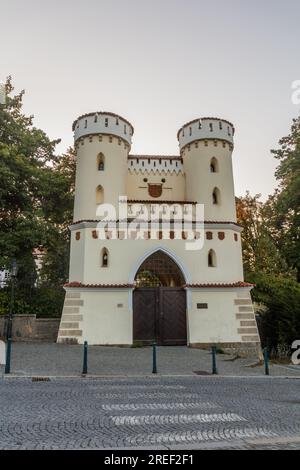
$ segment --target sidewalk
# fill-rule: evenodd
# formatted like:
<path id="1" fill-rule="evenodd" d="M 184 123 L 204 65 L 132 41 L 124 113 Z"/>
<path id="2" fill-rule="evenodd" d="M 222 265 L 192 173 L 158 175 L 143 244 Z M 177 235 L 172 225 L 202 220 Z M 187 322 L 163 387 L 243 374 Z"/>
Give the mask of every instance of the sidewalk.
<path id="1" fill-rule="evenodd" d="M 11 376 L 50 376 L 63 377 L 80 376 L 82 371 L 83 353 L 83 346 L 48 343 L 13 343 L 12 350 Z M 89 346 L 88 351 L 88 374 L 96 376 L 144 376 L 152 374 L 152 348 L 128 348 Z M 157 347 L 157 362 L 158 374 L 174 376 L 179 375 L 209 375 L 211 371 L 211 355 L 209 351 L 187 348 L 189 347 Z M 216 356 L 219 375 L 226 376 L 264 376 L 264 366 L 248 367 L 256 362 L 256 358 L 239 359 L 233 360 L 233 356 L 221 354 Z M 270 365 L 270 375 L 277 376 L 291 376 L 300 377 L 300 366 L 286 365 Z M 0 373 L 4 374 L 4 367 L 0 365 Z"/>

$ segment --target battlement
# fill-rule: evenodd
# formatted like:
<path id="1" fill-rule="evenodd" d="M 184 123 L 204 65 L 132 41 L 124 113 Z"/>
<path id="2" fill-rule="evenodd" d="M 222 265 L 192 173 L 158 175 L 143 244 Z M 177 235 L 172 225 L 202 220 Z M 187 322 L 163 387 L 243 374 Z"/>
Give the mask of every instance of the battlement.
<path id="1" fill-rule="evenodd" d="M 134 171 L 140 173 L 151 173 L 149 172 L 158 173 L 183 173 L 183 162 L 181 156 L 164 156 L 142 155 L 128 155 L 128 170 L 133 172 Z"/>
<path id="2" fill-rule="evenodd" d="M 123 139 L 131 146 L 132 137 L 134 129 L 130 122 L 116 114 L 108 112 L 93 112 L 95 113 L 90 113 L 80 116 L 73 124 L 72 129 L 74 132 L 74 137 L 75 143 L 80 138 L 89 135 L 105 134 L 106 135 L 113 135 Z"/>
<path id="3" fill-rule="evenodd" d="M 228 142 L 233 145 L 233 138 L 235 130 L 233 124 L 228 121 L 223 119 L 215 118 L 204 117 L 189 122 L 182 126 L 182 127 L 178 132 L 177 137 L 179 142 L 180 150 L 182 150 L 186 145 L 190 144 L 195 141 L 200 140 L 220 140 Z"/>

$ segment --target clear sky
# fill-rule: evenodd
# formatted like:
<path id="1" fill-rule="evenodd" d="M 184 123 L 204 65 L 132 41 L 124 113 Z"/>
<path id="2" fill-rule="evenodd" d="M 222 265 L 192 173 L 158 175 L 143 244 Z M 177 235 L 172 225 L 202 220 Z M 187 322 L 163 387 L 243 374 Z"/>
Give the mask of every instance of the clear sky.
<path id="1" fill-rule="evenodd" d="M 26 113 L 35 115 L 35 125 L 46 131 L 51 138 L 61 138 L 60 152 L 72 144 L 71 124 L 78 115 L 92 111 L 111 111 L 126 117 L 135 127 L 132 153 L 149 154 L 178 154 L 177 131 L 186 121 L 203 116 L 218 116 L 232 121 L 236 128 L 234 167 L 236 194 L 241 195 L 248 189 L 253 193 L 262 193 L 265 198 L 275 188 L 274 170 L 277 164 L 269 150 L 277 147 L 278 140 L 289 132 L 292 119 L 300 113 L 300 105 L 291 104 L 291 83 L 300 78 L 300 0 L 84 0 L 10 0 L 1 2 L 0 17 L 0 81 L 11 73 L 17 91 L 25 87 L 26 95 L 24 101 Z"/>

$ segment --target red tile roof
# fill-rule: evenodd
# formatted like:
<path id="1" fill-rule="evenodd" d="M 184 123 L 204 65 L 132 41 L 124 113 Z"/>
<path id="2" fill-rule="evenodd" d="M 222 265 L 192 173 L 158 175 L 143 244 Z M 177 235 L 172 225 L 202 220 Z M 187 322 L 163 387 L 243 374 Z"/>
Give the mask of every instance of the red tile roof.
<path id="1" fill-rule="evenodd" d="M 135 287 L 134 284 L 84 284 L 80 282 L 72 281 L 74 282 L 71 282 L 64 284 L 64 287 L 73 288 L 131 288 Z"/>
<path id="2" fill-rule="evenodd" d="M 184 285 L 184 287 L 191 288 L 232 288 L 236 287 L 240 288 L 245 287 L 253 287 L 256 285 L 255 284 L 239 281 L 240 282 L 230 283 L 210 283 L 204 284 L 188 284 Z"/>

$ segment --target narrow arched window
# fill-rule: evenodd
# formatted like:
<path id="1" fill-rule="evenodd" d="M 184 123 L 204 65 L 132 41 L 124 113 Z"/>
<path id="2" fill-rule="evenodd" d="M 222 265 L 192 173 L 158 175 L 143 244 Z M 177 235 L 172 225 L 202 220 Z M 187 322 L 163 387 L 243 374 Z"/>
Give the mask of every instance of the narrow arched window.
<path id="1" fill-rule="evenodd" d="M 217 188 L 216 187 L 213 191 L 212 196 L 212 201 L 214 205 L 219 205 L 221 201 L 220 192 L 221 191 Z"/>
<path id="2" fill-rule="evenodd" d="M 101 267 L 108 267 L 109 258 L 109 254 L 107 249 L 105 248 L 104 247 L 101 251 L 101 257 L 100 264 L 101 262 Z"/>
<path id="3" fill-rule="evenodd" d="M 97 158 L 97 165 L 98 171 L 104 171 L 105 165 L 105 158 L 103 154 L 104 153 L 100 153 Z"/>
<path id="4" fill-rule="evenodd" d="M 218 162 L 216 158 L 214 156 L 211 160 L 210 165 L 210 171 L 211 173 L 215 173 L 219 171 Z"/>
<path id="5" fill-rule="evenodd" d="M 96 189 L 96 204 L 98 205 L 103 203 L 104 199 L 104 191 L 102 186 L 100 184 Z"/>
<path id="6" fill-rule="evenodd" d="M 217 264 L 216 259 L 216 255 L 215 251 L 211 249 L 208 254 L 208 267 L 216 267 Z"/>

